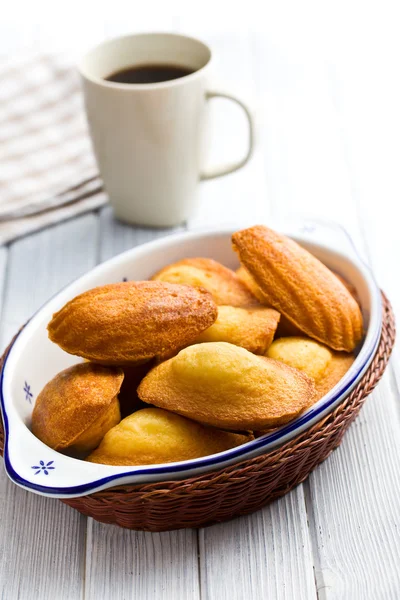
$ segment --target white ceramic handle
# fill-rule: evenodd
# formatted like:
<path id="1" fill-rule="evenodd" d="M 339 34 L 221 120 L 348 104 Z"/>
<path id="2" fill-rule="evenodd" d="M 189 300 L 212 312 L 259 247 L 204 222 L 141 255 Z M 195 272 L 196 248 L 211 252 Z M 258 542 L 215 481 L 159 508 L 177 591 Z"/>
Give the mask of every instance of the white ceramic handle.
<path id="1" fill-rule="evenodd" d="M 210 169 L 201 174 L 201 179 L 203 180 L 217 177 L 231 173 L 243 167 L 249 160 L 253 152 L 254 134 L 254 123 L 252 115 L 247 106 L 238 98 L 228 93 L 213 91 L 208 91 L 206 95 L 207 100 L 218 97 L 227 99 L 232 101 L 241 107 L 247 116 L 249 136 L 248 134 L 248 147 L 245 155 L 240 160 L 233 162 L 223 164 Z"/>

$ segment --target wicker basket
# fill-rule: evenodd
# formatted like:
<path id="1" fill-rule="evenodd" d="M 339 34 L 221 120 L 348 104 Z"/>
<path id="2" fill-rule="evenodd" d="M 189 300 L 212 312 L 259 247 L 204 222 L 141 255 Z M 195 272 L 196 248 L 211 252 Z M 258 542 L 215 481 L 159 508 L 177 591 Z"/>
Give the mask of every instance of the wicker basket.
<path id="1" fill-rule="evenodd" d="M 189 479 L 140 485 L 129 485 L 112 488 L 83 497 L 62 500 L 84 514 L 104 523 L 116 524 L 125 528 L 152 531 L 162 531 L 188 527 L 199 527 L 226 520 L 255 511 L 291 490 L 295 486 L 306 479 L 312 470 L 327 457 L 339 445 L 346 430 L 357 415 L 365 399 L 373 390 L 385 371 L 395 341 L 395 320 L 389 301 L 382 294 L 384 311 L 381 340 L 373 361 L 357 387 L 351 393 L 334 411 L 312 427 L 284 445 L 264 455 L 236 464 L 225 469 Z M 3 427 L 0 419 L 0 454 L 3 449 Z"/>

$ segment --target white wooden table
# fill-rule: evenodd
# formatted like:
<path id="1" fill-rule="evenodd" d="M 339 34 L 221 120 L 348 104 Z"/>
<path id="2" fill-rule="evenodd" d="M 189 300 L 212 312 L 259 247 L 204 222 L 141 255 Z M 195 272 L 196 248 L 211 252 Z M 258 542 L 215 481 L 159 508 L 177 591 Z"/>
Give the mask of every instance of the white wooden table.
<path id="1" fill-rule="evenodd" d="M 257 112 L 258 141 L 254 158 L 244 171 L 201 185 L 201 207 L 186 228 L 231 223 L 264 222 L 295 213 L 334 219 L 346 226 L 400 315 L 399 236 L 400 101 L 399 70 L 400 43 L 398 39 L 396 5 L 387 2 L 367 6 L 358 2 L 314 3 L 248 3 L 240 9 L 234 4 L 204 2 L 190 9 L 183 0 L 137 6 L 133 3 L 71 2 L 62 9 L 58 3 L 17 0 L 10 4 L 0 23 L 0 49 L 4 54 L 33 47 L 45 50 L 81 50 L 104 37 L 132 30 L 172 29 L 200 36 L 215 49 L 215 71 L 232 89 L 251 101 Z M 164 600 L 320 599 L 383 600 L 400 598 L 400 379 L 399 352 L 395 350 L 391 365 L 337 451 L 291 493 L 256 514 L 205 529 L 156 534 L 134 532 L 99 524 L 56 501 L 29 494 L 13 485 L 0 468 L 0 599 L 99 600 L 105 599 Z M 116 224 L 108 207 L 20 240 L 0 249 L 1 346 L 2 350 L 21 324 L 54 292 L 101 261 L 163 233 Z M 246 126 L 232 107 L 221 104 L 214 109 L 214 139 L 210 160 L 233 157 L 240 153 Z"/>

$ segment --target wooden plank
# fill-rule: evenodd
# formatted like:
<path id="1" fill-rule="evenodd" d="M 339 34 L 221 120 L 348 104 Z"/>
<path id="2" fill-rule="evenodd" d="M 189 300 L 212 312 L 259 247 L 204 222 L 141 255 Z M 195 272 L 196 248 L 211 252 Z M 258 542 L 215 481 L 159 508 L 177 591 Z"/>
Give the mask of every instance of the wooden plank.
<path id="1" fill-rule="evenodd" d="M 2 515 L 0 522 L 0 598 L 39 598 L 43 600 L 73 600 L 82 598 L 86 519 L 57 500 L 41 497 L 25 491 L 12 484 L 1 468 L 0 481 L 0 502 Z M 10 246 L 8 270 L 1 326 L 1 341 L 3 347 L 26 319 L 50 296 L 73 279 L 93 266 L 96 260 L 96 251 L 97 217 L 89 215 L 62 225 L 46 230 L 17 242 Z"/>
<path id="2" fill-rule="evenodd" d="M 85 580 L 85 598 L 96 600 L 100 598 L 130 598 L 147 600 L 151 598 L 170 599 L 176 600 L 199 597 L 198 556 L 197 533 L 190 530 L 175 531 L 158 534 L 145 533 L 125 530 L 121 528 L 103 525 L 88 518 L 88 529 Z M 173 230 L 154 230 L 127 225 L 113 220 L 111 208 L 107 207 L 101 212 L 100 245 L 100 256 L 102 261 L 122 251 L 172 232 Z"/>
<path id="3" fill-rule="evenodd" d="M 301 44 L 290 38 L 292 30 L 274 31 L 273 24 L 265 23 L 266 31 L 253 37 L 254 69 L 259 98 L 259 113 L 260 135 L 263 141 L 264 159 L 269 202 L 272 216 L 281 219 L 308 217 L 327 219 L 339 222 L 350 231 L 359 250 L 365 253 L 364 241 L 358 226 L 358 214 L 349 177 L 349 167 L 343 152 L 343 134 L 340 119 L 331 95 L 331 89 L 322 58 L 314 50 L 312 44 Z"/>
<path id="4" fill-rule="evenodd" d="M 199 598 L 197 535 L 195 530 L 184 530 L 160 533 L 137 532 L 110 526 L 102 525 L 88 518 L 88 524 L 85 599 L 114 598 L 118 599 L 147 600 L 153 599 L 168 600 L 191 599 L 195 600 Z"/>
<path id="5" fill-rule="evenodd" d="M 189 221 L 190 228 L 200 228 L 232 224 L 239 227 L 256 222 L 264 222 L 269 215 L 262 155 L 260 151 L 260 139 L 256 135 L 254 156 L 245 167 L 231 174 L 200 183 L 198 209 Z M 252 76 L 251 62 L 252 58 L 248 35 L 237 32 L 218 35 L 209 35 L 203 28 L 197 27 L 193 21 L 185 30 L 205 41 L 212 49 L 214 62 L 212 74 L 207 88 L 217 91 L 226 91 L 243 99 L 254 112 L 255 102 L 255 86 Z M 248 144 L 248 131 L 245 116 L 236 105 L 224 99 L 212 99 L 210 103 L 210 130 L 206 133 L 209 155 L 206 160 L 205 168 L 238 159 L 244 154 Z M 184 20 L 180 27 L 184 28 Z"/>
<path id="6" fill-rule="evenodd" d="M 136 246 L 179 231 L 184 229 L 184 226 L 166 229 L 154 229 L 134 226 L 115 220 L 110 206 L 105 206 L 100 213 L 100 241 L 99 252 L 100 262 Z"/>
<path id="7" fill-rule="evenodd" d="M 10 246 L 7 284 L 1 333 L 1 338 L 3 345 L 7 343 L 25 321 L 52 295 L 68 283 L 94 266 L 96 261 L 97 216 L 87 215 L 71 221 L 43 231 L 16 242 Z"/>
<path id="8" fill-rule="evenodd" d="M 396 376 L 400 382 L 398 364 L 395 353 L 392 362 L 385 377 L 364 407 L 360 416 L 348 433 L 340 449 L 313 474 L 306 486 L 315 554 L 317 588 L 320 596 L 329 600 L 338 600 L 344 597 L 359 599 L 397 598 L 400 587 L 400 574 L 398 568 L 400 560 L 400 542 L 396 532 L 400 526 L 399 495 L 399 446 L 400 428 L 398 408 L 400 396 Z M 398 304 L 398 283 L 388 277 L 388 268 L 393 273 L 393 261 L 396 251 L 386 254 L 383 268 L 378 255 L 388 236 L 392 244 L 394 240 L 386 230 L 376 228 L 379 218 L 380 207 L 365 201 L 357 194 L 356 200 L 362 200 L 357 209 L 360 219 L 360 235 L 367 233 L 366 252 L 375 268 L 376 273 L 390 282 L 389 293 Z M 369 206 L 369 224 L 375 222 L 375 226 L 366 226 L 361 207 Z"/>
<path id="9" fill-rule="evenodd" d="M 6 279 L 6 274 L 8 254 L 8 249 L 4 247 L 0 247 L 0 316 L 2 311 L 3 305 L 3 301 L 4 291 Z"/>
<path id="10" fill-rule="evenodd" d="M 303 492 L 301 485 L 297 490 L 257 513 L 234 521 L 199 530 L 202 598 L 213 600 L 252 598 L 300 598 L 309 599 L 316 597 L 313 575 L 313 564 Z M 203 201 L 197 217 L 189 221 L 189 229 L 204 223 L 209 227 L 231 222 L 240 227 L 260 221 L 268 222 L 270 207 L 267 196 L 262 148 L 262 141 L 258 140 L 258 145 L 255 156 L 250 164 L 237 174 L 202 184 Z M 252 48 L 246 35 L 222 35 L 217 37 L 205 37 L 215 52 L 218 70 L 244 90 L 255 90 L 252 66 Z M 232 146 L 240 153 L 240 144 L 235 146 L 237 133 L 234 129 L 236 115 L 234 109 L 229 115 L 219 114 L 218 133 L 222 140 L 229 140 L 219 148 L 220 158 L 224 156 L 224 150 Z M 240 140 L 245 138 L 244 128 Z M 220 133 L 221 121 L 225 124 Z"/>
<path id="11" fill-rule="evenodd" d="M 344 598 L 369 599 L 395 597 L 399 588 L 398 569 L 400 550 L 395 532 L 399 525 L 398 494 L 398 442 L 400 430 L 398 420 L 398 392 L 389 373 L 363 409 L 361 416 L 351 428 L 342 445 L 327 461 L 316 470 L 304 485 L 310 521 L 318 594 L 320 598 L 335 599 Z M 296 56 L 284 50 L 286 39 L 264 36 L 258 39 L 259 55 L 263 57 L 266 76 L 259 78 L 261 91 L 269 108 L 265 114 L 264 127 L 265 135 L 270 141 L 266 156 L 270 197 L 274 213 L 282 217 L 293 214 L 299 206 L 304 214 L 340 221 L 348 229 L 364 257 L 368 258 L 379 241 L 375 237 L 375 245 L 368 245 L 360 219 L 362 207 L 368 206 L 369 213 L 374 221 L 373 204 L 359 193 L 358 181 L 349 158 L 349 143 L 339 101 L 340 91 L 327 74 L 325 66 L 315 55 L 302 46 Z"/>
<path id="12" fill-rule="evenodd" d="M 327 586 L 324 591 L 327 598 L 342 598 L 344 588 L 347 595 L 356 598 L 398 598 L 400 586 L 399 579 L 400 546 L 397 532 L 400 523 L 399 496 L 399 388 L 400 378 L 398 344 L 388 373 L 364 408 L 361 417 L 345 440 L 347 453 L 346 464 L 335 456 L 325 477 L 335 480 L 335 494 L 329 497 L 325 506 L 319 505 L 319 521 L 324 524 L 317 539 L 321 561 L 319 583 Z M 398 138 L 400 131 L 400 121 L 395 107 L 400 99 L 399 91 L 388 76 L 383 76 L 382 64 L 387 74 L 394 68 L 399 46 L 397 38 L 393 36 L 394 48 L 382 43 L 373 53 L 366 33 L 362 32 L 358 43 L 359 53 L 349 53 L 348 48 L 352 46 L 350 31 L 358 17 L 350 13 L 346 29 L 342 32 L 340 48 L 335 47 L 328 33 L 326 57 L 333 98 L 343 136 L 344 153 L 348 165 L 353 201 L 357 205 L 360 226 L 367 240 L 369 259 L 379 283 L 389 295 L 396 312 L 400 309 L 400 284 L 395 274 L 400 250 L 396 212 L 397 199 L 400 189 L 396 166 L 398 159 Z M 338 541 L 344 537 L 347 541 L 342 553 L 337 552 Z M 339 516 L 336 510 L 331 511 L 331 502 L 341 506 Z M 363 15 L 376 25 L 376 15 Z M 353 572 L 351 579 L 345 564 L 350 564 Z M 366 69 L 362 66 L 373 57 L 370 68 Z M 358 546 L 361 551 L 353 552 Z"/>
<path id="13" fill-rule="evenodd" d="M 379 47 L 379 61 L 376 53 L 370 70 L 362 69 L 362 62 L 359 56 L 371 56 L 372 52 L 365 36 L 362 40 L 362 55 L 349 56 L 344 47 L 334 62 L 332 58 L 332 46 L 329 55 L 329 78 L 336 89 L 335 102 L 343 130 L 346 131 L 345 149 L 350 172 L 352 176 L 352 190 L 358 209 L 361 226 L 369 242 L 370 254 L 370 262 L 379 284 L 389 297 L 396 314 L 400 312 L 400 279 L 396 276 L 397 258 L 400 254 L 400 242 L 398 232 L 398 199 L 400 192 L 400 183 L 397 172 L 397 166 L 399 159 L 400 119 L 396 107 L 400 101 L 400 91 L 395 84 L 393 78 L 384 76 L 380 65 L 385 65 L 385 73 L 394 70 L 398 51 L 389 52 L 386 46 Z M 397 343 L 392 362 L 399 388 L 400 386 L 400 357 Z M 379 118 L 374 118 L 377 113 L 377 107 L 385 106 L 385 110 L 379 110 Z M 394 37 L 393 42 L 400 49 L 399 41 Z M 344 38 L 345 43 L 349 44 L 349 39 Z M 371 81 L 376 82 L 372 87 Z"/>
<path id="14" fill-rule="evenodd" d="M 293 492 L 254 514 L 227 523 L 200 530 L 200 556 L 202 577 L 201 582 L 202 598 L 209 600 L 241 600 L 245 598 L 270 598 L 276 600 L 310 600 L 317 598 L 314 580 L 312 554 L 302 486 L 298 486 Z"/>
<path id="15" fill-rule="evenodd" d="M 389 371 L 381 384 L 368 400 L 359 417 L 346 435 L 340 448 L 312 474 L 306 488 L 309 499 L 308 505 L 310 525 L 314 533 L 314 548 L 316 560 L 315 573 L 319 597 L 329 600 L 347 598 L 374 600 L 378 599 L 397 598 L 400 588 L 400 543 L 398 533 L 400 526 L 399 498 L 400 494 L 400 447 L 397 388 Z"/>

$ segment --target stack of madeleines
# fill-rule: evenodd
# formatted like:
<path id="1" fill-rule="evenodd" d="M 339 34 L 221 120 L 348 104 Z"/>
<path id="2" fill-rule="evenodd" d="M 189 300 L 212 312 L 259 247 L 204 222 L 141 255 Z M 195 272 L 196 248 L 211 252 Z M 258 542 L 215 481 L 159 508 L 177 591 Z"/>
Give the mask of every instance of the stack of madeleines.
<path id="1" fill-rule="evenodd" d="M 88 461 L 111 465 L 140 465 L 182 461 L 220 452 L 244 443 L 295 418 L 335 386 L 354 362 L 354 353 L 363 336 L 362 316 L 353 288 L 292 240 L 264 226 L 255 226 L 235 233 L 231 241 L 242 266 L 235 272 L 209 258 L 188 258 L 167 266 L 147 281 L 131 281 L 97 287 L 74 298 L 55 314 L 48 326 L 49 338 L 67 352 L 86 360 L 60 373 L 46 385 L 38 397 L 32 415 L 32 432 L 51 448 Z"/>

